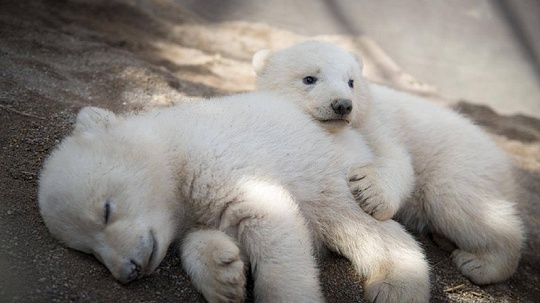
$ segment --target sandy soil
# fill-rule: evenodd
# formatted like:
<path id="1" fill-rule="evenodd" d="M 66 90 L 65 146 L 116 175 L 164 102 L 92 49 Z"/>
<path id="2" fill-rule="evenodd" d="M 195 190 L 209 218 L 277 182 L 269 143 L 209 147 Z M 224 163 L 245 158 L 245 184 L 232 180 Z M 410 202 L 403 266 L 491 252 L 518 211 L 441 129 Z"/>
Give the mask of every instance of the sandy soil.
<path id="1" fill-rule="evenodd" d="M 117 283 L 102 265 L 91 256 L 67 249 L 49 235 L 40 216 L 36 201 L 37 179 L 43 159 L 54 145 L 70 131 L 76 112 L 83 106 L 94 105 L 120 112 L 141 110 L 211 96 L 253 89 L 254 77 L 250 64 L 251 55 L 260 48 L 281 48 L 307 38 L 265 25 L 241 22 L 212 24 L 167 0 L 149 1 L 22 1 L 0 1 L 0 228 L 0 302 L 205 302 L 192 287 L 173 249 L 154 275 L 124 286 Z M 504 148 L 512 154 L 523 193 L 519 204 L 529 232 L 523 259 L 517 273 L 506 283 L 482 287 L 475 286 L 462 277 L 452 265 L 448 255 L 434 245 L 428 236 L 418 236 L 432 266 L 432 294 L 434 302 L 540 302 L 540 121 L 526 116 L 501 116 L 489 109 L 464 102 L 455 104 L 439 96 L 437 90 L 406 75 L 366 37 L 327 36 L 318 38 L 333 41 L 362 54 L 366 59 L 366 73 L 371 80 L 421 94 L 437 102 L 451 105 L 484 126 Z M 362 288 L 349 263 L 338 256 L 328 256 L 321 261 L 321 281 L 328 302 L 362 302 Z"/>

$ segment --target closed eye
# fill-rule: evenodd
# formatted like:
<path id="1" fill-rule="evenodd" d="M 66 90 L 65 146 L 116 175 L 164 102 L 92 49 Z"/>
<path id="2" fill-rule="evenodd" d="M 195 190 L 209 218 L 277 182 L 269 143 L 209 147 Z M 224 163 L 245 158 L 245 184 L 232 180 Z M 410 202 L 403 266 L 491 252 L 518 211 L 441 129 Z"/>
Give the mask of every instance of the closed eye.
<path id="1" fill-rule="evenodd" d="M 105 224 L 107 224 L 110 218 L 111 212 L 111 204 L 109 200 L 106 200 L 104 207 L 104 214 Z"/>

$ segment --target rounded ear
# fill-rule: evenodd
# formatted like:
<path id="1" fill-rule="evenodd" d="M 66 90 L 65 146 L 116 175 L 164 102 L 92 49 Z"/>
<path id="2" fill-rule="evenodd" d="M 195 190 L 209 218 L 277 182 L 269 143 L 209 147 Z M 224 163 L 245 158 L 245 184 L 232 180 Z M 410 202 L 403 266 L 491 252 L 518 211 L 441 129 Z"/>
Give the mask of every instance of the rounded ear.
<path id="1" fill-rule="evenodd" d="M 357 63 L 360 69 L 361 72 L 363 69 L 363 61 L 362 57 L 361 57 L 358 55 L 351 53 L 351 54 L 355 59 L 355 60 Z"/>
<path id="2" fill-rule="evenodd" d="M 266 64 L 269 58 L 272 55 L 272 51 L 268 49 L 264 49 L 257 51 L 253 56 L 252 61 L 252 65 L 254 70 L 257 75 L 259 75 L 263 73 L 266 66 Z"/>
<path id="3" fill-rule="evenodd" d="M 116 115 L 110 111 L 103 109 L 95 107 L 85 107 L 80 110 L 77 116 L 76 121 L 74 133 L 82 133 L 87 132 L 92 130 L 103 129 L 107 128 L 111 125 L 116 123 L 117 121 Z"/>

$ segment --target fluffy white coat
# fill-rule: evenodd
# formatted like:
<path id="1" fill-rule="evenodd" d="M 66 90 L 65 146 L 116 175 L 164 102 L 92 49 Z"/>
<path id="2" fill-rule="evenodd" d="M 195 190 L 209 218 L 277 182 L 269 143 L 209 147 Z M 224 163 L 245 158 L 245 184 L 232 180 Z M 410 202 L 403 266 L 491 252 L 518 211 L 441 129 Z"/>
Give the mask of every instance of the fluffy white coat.
<path id="1" fill-rule="evenodd" d="M 514 204 L 515 185 L 511 166 L 505 154 L 481 129 L 459 114 L 412 95 L 398 92 L 383 86 L 368 83 L 361 75 L 362 64 L 359 58 L 330 43 L 310 41 L 273 53 L 267 49 L 254 54 L 253 65 L 258 77 L 257 84 L 259 90 L 276 93 L 300 106 L 326 129 L 339 135 L 346 129 L 352 128 L 364 137 L 375 155 L 373 163 L 354 170 L 350 177 L 350 186 L 361 207 L 377 219 L 386 220 L 397 214 L 397 218 L 412 230 L 433 232 L 437 239 L 449 239 L 454 245 L 452 255 L 454 262 L 463 274 L 477 284 L 486 284 L 504 281 L 513 274 L 518 264 L 524 239 L 522 223 Z M 335 104 L 344 104 L 343 100 L 350 101 L 351 108 L 336 108 Z"/>
<path id="2" fill-rule="evenodd" d="M 351 131 L 344 131 L 338 140 L 345 140 L 349 146 L 345 148 L 293 104 L 269 93 L 250 93 L 162 109 L 124 117 L 99 108 L 85 108 L 80 111 L 73 134 L 63 140 L 47 159 L 40 176 L 39 201 L 42 216 L 51 233 L 69 247 L 95 255 L 119 281 L 125 283 L 154 272 L 174 239 L 181 239 L 182 262 L 193 282 L 209 302 L 241 302 L 244 298 L 245 277 L 244 264 L 249 261 L 255 282 L 256 302 L 323 302 L 313 248 L 325 246 L 348 258 L 364 281 L 366 298 L 376 302 L 427 302 L 429 298 L 428 266 L 419 247 L 412 237 L 397 222 L 376 220 L 362 210 L 349 190 L 347 174 L 350 169 L 370 162 L 372 155 L 361 138 Z"/>

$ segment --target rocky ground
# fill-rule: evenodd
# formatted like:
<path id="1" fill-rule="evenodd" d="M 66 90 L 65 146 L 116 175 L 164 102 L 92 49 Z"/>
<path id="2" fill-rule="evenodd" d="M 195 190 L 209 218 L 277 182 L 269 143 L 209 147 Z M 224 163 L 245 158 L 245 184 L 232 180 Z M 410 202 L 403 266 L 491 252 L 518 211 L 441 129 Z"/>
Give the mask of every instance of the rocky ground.
<path id="1" fill-rule="evenodd" d="M 254 76 L 250 64 L 252 53 L 261 48 L 278 49 L 309 38 L 261 24 L 236 22 L 215 24 L 208 22 L 169 0 L 146 1 L 79 1 L 9 0 L 0 2 L 0 227 L 0 302 L 204 302 L 203 298 L 193 289 L 173 248 L 155 274 L 125 286 L 117 283 L 102 265 L 91 256 L 67 249 L 50 236 L 40 216 L 36 201 L 37 179 L 44 157 L 59 140 L 70 132 L 77 110 L 86 105 L 100 106 L 119 112 L 143 110 L 155 106 L 163 106 L 200 98 L 254 89 Z M 454 268 L 448 255 L 434 245 L 427 236 L 418 236 L 432 266 L 432 296 L 434 302 L 540 302 L 540 121 L 526 116 L 501 116 L 489 109 L 466 102 L 455 103 L 439 97 L 437 90 L 405 74 L 367 37 L 327 36 L 315 38 L 333 41 L 363 55 L 366 61 L 366 74 L 371 80 L 419 94 L 464 113 L 486 128 L 513 157 L 522 194 L 519 205 L 529 233 L 523 258 L 516 274 L 505 283 L 482 287 L 474 286 Z M 362 302 L 362 288 L 349 263 L 340 257 L 331 255 L 321 261 L 321 281 L 328 302 Z"/>

